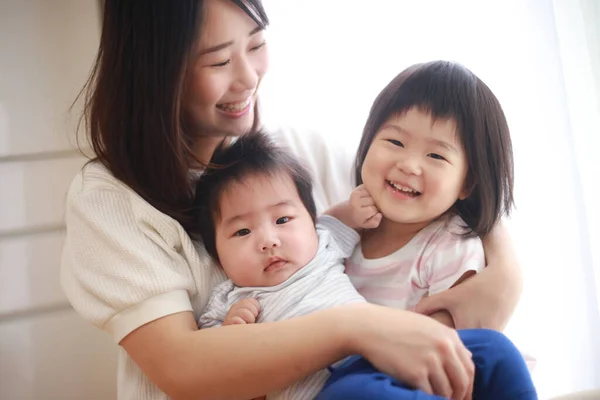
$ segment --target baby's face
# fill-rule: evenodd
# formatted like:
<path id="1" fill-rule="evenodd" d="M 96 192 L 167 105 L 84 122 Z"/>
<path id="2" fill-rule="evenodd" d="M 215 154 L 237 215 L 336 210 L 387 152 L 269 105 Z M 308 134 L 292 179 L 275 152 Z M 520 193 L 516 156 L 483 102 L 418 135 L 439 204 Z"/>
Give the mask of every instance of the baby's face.
<path id="1" fill-rule="evenodd" d="M 220 203 L 220 216 L 216 222 L 216 248 L 222 266 L 230 279 L 238 286 L 246 287 L 251 286 L 261 287 L 278 285 L 286 280 L 305 265 L 315 256 L 319 244 L 313 220 L 301 200 L 290 176 L 284 173 L 273 175 L 261 174 L 250 177 L 241 183 L 235 182 L 223 192 Z"/>

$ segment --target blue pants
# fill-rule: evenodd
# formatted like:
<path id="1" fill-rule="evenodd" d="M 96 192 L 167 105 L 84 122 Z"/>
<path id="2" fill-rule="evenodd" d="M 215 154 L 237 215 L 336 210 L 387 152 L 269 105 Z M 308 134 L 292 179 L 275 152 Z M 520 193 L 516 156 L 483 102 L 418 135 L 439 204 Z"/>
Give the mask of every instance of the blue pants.
<path id="1" fill-rule="evenodd" d="M 458 334 L 465 345 L 472 353 L 476 371 L 474 383 L 473 399 L 493 400 L 498 399 L 523 400 L 537 399 L 537 395 L 527 367 L 521 354 L 510 340 L 504 335 L 496 331 L 480 329 L 459 330 Z M 340 366 L 334 369 L 331 376 L 316 400 L 356 400 L 367 399 L 390 400 L 419 400 L 442 399 L 442 397 L 427 394 L 419 390 L 412 389 L 393 378 L 376 370 L 365 358 L 354 356 L 347 360 Z"/>

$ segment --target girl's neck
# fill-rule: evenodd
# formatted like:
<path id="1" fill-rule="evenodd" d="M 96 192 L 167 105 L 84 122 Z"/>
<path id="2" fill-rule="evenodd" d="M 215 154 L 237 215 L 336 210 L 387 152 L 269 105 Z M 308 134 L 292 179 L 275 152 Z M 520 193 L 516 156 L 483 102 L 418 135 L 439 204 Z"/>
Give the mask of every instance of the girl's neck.
<path id="1" fill-rule="evenodd" d="M 364 257 L 368 259 L 376 259 L 385 257 L 399 250 L 407 244 L 423 229 L 430 224 L 431 221 L 416 223 L 399 223 L 383 218 L 379 227 L 365 232 L 362 236 L 361 241 L 361 248 Z"/>

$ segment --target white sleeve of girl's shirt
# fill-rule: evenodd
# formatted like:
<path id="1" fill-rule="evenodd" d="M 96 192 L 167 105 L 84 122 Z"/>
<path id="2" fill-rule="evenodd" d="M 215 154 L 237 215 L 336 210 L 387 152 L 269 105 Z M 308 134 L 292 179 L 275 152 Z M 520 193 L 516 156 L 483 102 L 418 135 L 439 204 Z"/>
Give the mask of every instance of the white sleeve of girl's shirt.
<path id="1" fill-rule="evenodd" d="M 435 247 L 425 263 L 426 281 L 429 287 L 429 295 L 433 295 L 451 288 L 459 279 L 463 274 L 469 271 L 473 271 L 477 272 L 481 270 L 485 267 L 485 259 L 483 245 L 479 237 L 470 237 L 466 238 L 450 232 L 444 232 L 441 236 L 437 238 Z"/>
<path id="2" fill-rule="evenodd" d="M 320 214 L 335 204 L 348 199 L 353 188 L 353 170 L 352 166 L 354 156 L 342 146 L 336 147 L 321 134 L 310 130 L 299 130 L 291 128 L 271 130 L 279 143 L 288 147 L 296 154 L 312 174 L 314 186 L 314 195 L 318 213 Z"/>
<path id="3" fill-rule="evenodd" d="M 80 174 L 71 186 L 67 199 L 66 219 L 67 229 L 61 267 L 61 281 L 64 292 L 75 310 L 85 319 L 110 333 L 115 341 L 119 342 L 132 331 L 147 323 L 167 315 L 192 310 L 190 299 L 196 292 L 195 282 L 188 262 L 158 233 L 161 229 L 160 224 L 166 224 L 164 216 L 146 203 L 148 209 L 160 215 L 162 219 L 158 219 L 133 205 L 128 190 L 105 188 L 84 189 L 82 184 L 76 182 L 84 180 Z"/>

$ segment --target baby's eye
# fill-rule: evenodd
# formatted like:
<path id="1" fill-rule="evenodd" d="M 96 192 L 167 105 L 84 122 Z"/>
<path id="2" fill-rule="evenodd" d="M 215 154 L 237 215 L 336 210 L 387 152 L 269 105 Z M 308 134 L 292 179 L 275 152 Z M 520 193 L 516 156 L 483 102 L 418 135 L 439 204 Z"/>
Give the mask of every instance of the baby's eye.
<path id="1" fill-rule="evenodd" d="M 277 218 L 276 224 L 284 224 L 290 221 L 290 217 L 285 216 L 287 217 L 282 217 L 278 219 Z"/>
<path id="2" fill-rule="evenodd" d="M 237 231 L 234 235 L 235 236 L 239 236 L 239 237 L 248 235 L 249 233 L 250 235 L 250 230 L 245 228 L 246 229 L 241 229 Z"/>
<path id="3" fill-rule="evenodd" d="M 403 143 L 398 140 L 394 139 L 387 139 L 387 141 L 395 145 L 400 147 L 404 147 Z"/>
<path id="4" fill-rule="evenodd" d="M 430 153 L 428 156 L 435 159 L 440 160 L 445 160 L 443 161 L 447 160 L 442 156 L 438 154 L 434 153 Z"/>

